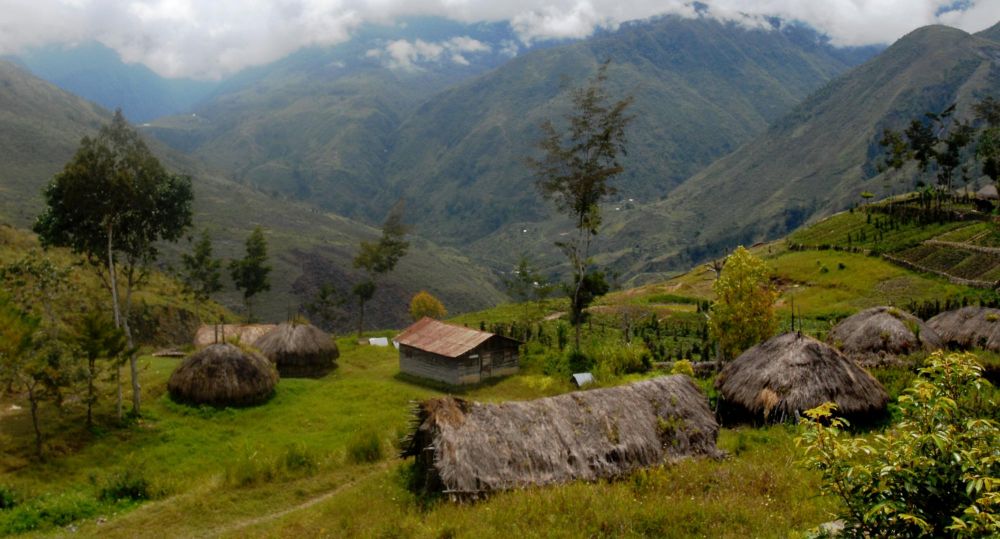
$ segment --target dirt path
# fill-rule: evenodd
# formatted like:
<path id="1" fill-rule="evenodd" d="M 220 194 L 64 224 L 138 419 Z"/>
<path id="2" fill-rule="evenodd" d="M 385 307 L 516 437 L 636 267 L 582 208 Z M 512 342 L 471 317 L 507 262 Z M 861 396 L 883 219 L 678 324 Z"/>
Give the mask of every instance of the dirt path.
<path id="1" fill-rule="evenodd" d="M 224 536 L 244 529 L 273 521 L 293 513 L 307 509 L 332 498 L 361 481 L 387 469 L 396 462 L 390 460 L 383 463 L 364 474 L 353 478 L 331 490 L 297 505 L 282 510 L 257 517 L 241 520 L 197 536 L 207 538 Z"/>

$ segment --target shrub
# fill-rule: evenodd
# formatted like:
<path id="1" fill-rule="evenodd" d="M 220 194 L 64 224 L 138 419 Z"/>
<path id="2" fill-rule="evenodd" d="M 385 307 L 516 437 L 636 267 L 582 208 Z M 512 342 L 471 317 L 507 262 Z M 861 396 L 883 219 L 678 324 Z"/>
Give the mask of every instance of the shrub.
<path id="1" fill-rule="evenodd" d="M 836 405 L 828 403 L 806 412 L 805 432 L 797 441 L 806 451 L 805 465 L 821 472 L 824 492 L 838 497 L 843 503 L 846 535 L 857 537 L 974 536 L 996 536 L 1000 531 L 1000 458 L 995 448 L 1000 446 L 1000 428 L 994 421 L 977 417 L 982 408 L 962 404 L 989 394 L 992 388 L 981 376 L 981 368 L 971 354 L 944 354 L 939 352 L 932 355 L 911 386 L 899 399 L 900 423 L 884 434 L 868 438 L 851 436 L 846 432 L 847 422 L 832 416 Z"/>
<path id="2" fill-rule="evenodd" d="M 141 469 L 132 467 L 127 467 L 118 470 L 110 475 L 100 490 L 99 499 L 103 501 L 116 501 L 123 500 L 138 501 L 151 499 L 151 491 L 150 484 Z"/>
<path id="3" fill-rule="evenodd" d="M 4 510 L 12 508 L 17 505 L 17 497 L 15 491 L 9 487 L 0 484 L 0 510 Z"/>
<path id="4" fill-rule="evenodd" d="M 305 444 L 299 442 L 287 445 L 283 459 L 284 468 L 289 472 L 296 473 L 313 474 L 318 467 L 317 457 L 309 449 Z"/>
<path id="5" fill-rule="evenodd" d="M 226 468 L 226 482 L 238 487 L 243 487 L 270 482 L 280 475 L 279 464 L 273 457 L 247 447 L 236 455 Z"/>
<path id="6" fill-rule="evenodd" d="M 670 374 L 674 375 L 677 374 L 682 374 L 694 378 L 694 370 L 691 361 L 687 360 L 680 360 L 673 363 Z"/>
<path id="7" fill-rule="evenodd" d="M 360 433 L 354 436 L 349 443 L 347 449 L 347 455 L 349 462 L 356 463 L 372 463 L 380 461 L 383 457 L 383 452 L 382 443 L 377 433 L 371 429 Z"/>
<path id="8" fill-rule="evenodd" d="M 728 360 L 733 359 L 746 349 L 772 336 L 778 326 L 774 311 L 774 303 L 779 293 L 770 281 L 770 270 L 766 263 L 740 245 L 727 259 L 723 272 L 712 286 L 718 300 L 712 305 L 709 321 L 710 334 L 718 343 L 723 357 Z"/>
<path id="9" fill-rule="evenodd" d="M 581 351 L 577 350 L 571 350 L 567 356 L 567 362 L 570 372 L 574 373 L 590 371 L 594 365 L 593 359 Z"/>

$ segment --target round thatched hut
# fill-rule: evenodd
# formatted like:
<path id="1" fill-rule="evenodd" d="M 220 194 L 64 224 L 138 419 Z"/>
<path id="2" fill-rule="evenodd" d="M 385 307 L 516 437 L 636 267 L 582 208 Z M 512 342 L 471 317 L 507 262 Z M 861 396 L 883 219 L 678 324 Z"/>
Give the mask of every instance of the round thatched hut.
<path id="1" fill-rule="evenodd" d="M 874 419 L 885 414 L 888 396 L 883 386 L 866 371 L 832 347 L 812 338 L 795 333 L 787 333 L 773 338 L 748 350 L 723 368 L 716 382 L 716 388 L 720 391 L 719 413 L 725 422 L 779 422 L 793 420 L 804 411 L 831 401 L 837 404 L 839 414 L 859 422 Z"/>
<path id="2" fill-rule="evenodd" d="M 917 317 L 893 307 L 880 306 L 863 310 L 845 319 L 835 326 L 830 333 L 828 340 L 848 357 L 868 368 L 898 362 L 898 357 L 919 351 L 934 351 L 942 348 L 943 344 L 937 333 Z"/>
<path id="3" fill-rule="evenodd" d="M 310 324 L 283 323 L 255 341 L 254 346 L 275 364 L 282 377 L 321 377 L 336 367 L 336 360 L 339 356 L 339 349 L 330 335 Z"/>
<path id="4" fill-rule="evenodd" d="M 245 351 L 231 344 L 215 344 L 206 347 L 189 356 L 173 373 L 168 382 L 168 391 L 175 400 L 195 404 L 205 404 L 215 406 L 248 406 L 261 403 L 270 398 L 279 379 L 277 371 L 267 359 L 255 353 Z"/>
<path id="5" fill-rule="evenodd" d="M 995 351 L 1000 351 L 1000 309 L 973 306 L 969 306 L 955 310 L 943 312 L 930 319 L 927 323 L 940 337 L 945 346 L 966 350 L 976 348 L 980 348 Z"/>

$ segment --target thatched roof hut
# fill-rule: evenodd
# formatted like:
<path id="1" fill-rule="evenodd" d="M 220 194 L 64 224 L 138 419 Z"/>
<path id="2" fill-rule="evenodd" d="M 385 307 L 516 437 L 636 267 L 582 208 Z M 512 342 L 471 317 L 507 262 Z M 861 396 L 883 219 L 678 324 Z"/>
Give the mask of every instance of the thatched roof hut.
<path id="1" fill-rule="evenodd" d="M 214 344 L 197 351 L 186 359 L 172 374 L 167 385 L 169 393 L 175 400 L 193 404 L 205 404 L 215 406 L 247 406 L 261 403 L 270 398 L 278 381 L 278 374 L 273 365 L 261 355 L 246 351 L 232 344 Z"/>
<path id="2" fill-rule="evenodd" d="M 1000 310 L 986 307 L 969 306 L 955 310 L 943 312 L 928 320 L 927 324 L 938 334 L 945 345 L 952 348 L 966 349 L 980 348 L 995 351 L 1000 351 Z"/>
<path id="3" fill-rule="evenodd" d="M 932 351 L 941 349 L 944 345 L 936 332 L 917 317 L 893 307 L 880 306 L 861 311 L 845 319 L 835 326 L 829 334 L 828 341 L 836 346 L 847 356 L 868 368 L 895 362 L 899 356 L 907 355 L 919 351 Z"/>
<path id="4" fill-rule="evenodd" d="M 403 456 L 415 456 L 418 473 L 416 488 L 426 491 L 441 491 L 456 497 L 477 497 L 488 492 L 583 479 L 590 481 L 621 476 L 637 468 L 659 464 L 669 459 L 692 455 L 721 456 L 715 444 L 719 428 L 704 396 L 689 378 L 677 374 L 617 387 L 582 391 L 530 401 L 482 404 L 451 397 L 431 399 L 418 405 L 413 432 L 404 443 Z"/>
<path id="5" fill-rule="evenodd" d="M 792 332 L 774 337 L 748 350 L 724 367 L 716 381 L 716 388 L 720 391 L 719 414 L 727 422 L 752 421 L 779 422 L 791 420 L 804 411 L 830 401 L 837 403 L 839 414 L 855 420 L 873 419 L 885 414 L 888 396 L 883 386 L 866 371 L 832 347 L 812 338 Z"/>
<path id="6" fill-rule="evenodd" d="M 224 342 L 230 342 L 234 340 L 247 344 L 252 344 L 260 337 L 276 328 L 276 324 L 206 324 L 199 327 L 195 335 L 193 345 L 199 348 L 213 344 Z"/>
<path id="7" fill-rule="evenodd" d="M 254 342 L 254 346 L 276 365 L 281 377 L 321 377 L 336 367 L 336 360 L 339 356 L 339 350 L 332 336 L 310 324 L 283 323 Z"/>

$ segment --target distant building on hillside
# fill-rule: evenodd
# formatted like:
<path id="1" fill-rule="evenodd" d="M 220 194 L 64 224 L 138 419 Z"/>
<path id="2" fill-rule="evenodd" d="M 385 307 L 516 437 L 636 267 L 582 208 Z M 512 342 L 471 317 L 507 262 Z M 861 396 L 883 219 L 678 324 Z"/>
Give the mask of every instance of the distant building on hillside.
<path id="1" fill-rule="evenodd" d="M 422 378 L 443 382 L 452 385 L 474 384 L 488 379 L 515 374 L 519 369 L 518 341 L 502 336 L 442 322 L 426 317 L 411 325 L 393 340 L 398 343 L 401 372 Z"/>

